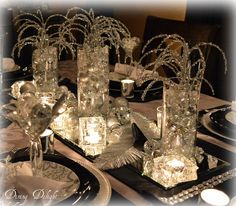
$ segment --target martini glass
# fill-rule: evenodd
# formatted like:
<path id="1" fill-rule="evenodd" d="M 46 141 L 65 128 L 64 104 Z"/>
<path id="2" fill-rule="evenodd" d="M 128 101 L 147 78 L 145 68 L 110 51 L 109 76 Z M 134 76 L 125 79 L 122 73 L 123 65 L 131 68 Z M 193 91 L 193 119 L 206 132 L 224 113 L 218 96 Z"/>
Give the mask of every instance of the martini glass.
<path id="1" fill-rule="evenodd" d="M 32 170 L 33 176 L 41 176 L 42 174 L 43 153 L 41 143 L 40 136 L 50 124 L 52 116 L 52 108 L 48 105 L 40 101 L 34 94 L 30 93 L 24 93 L 17 99 L 16 106 L 16 110 L 8 114 L 8 118 L 17 123 L 25 132 L 29 136 L 30 144 L 30 159 Z"/>

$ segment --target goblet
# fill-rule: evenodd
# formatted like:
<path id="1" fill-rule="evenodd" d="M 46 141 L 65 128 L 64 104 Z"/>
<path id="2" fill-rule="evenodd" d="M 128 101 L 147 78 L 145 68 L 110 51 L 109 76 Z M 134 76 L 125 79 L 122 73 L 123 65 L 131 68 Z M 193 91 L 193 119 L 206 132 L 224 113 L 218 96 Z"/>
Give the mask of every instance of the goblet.
<path id="1" fill-rule="evenodd" d="M 52 110 L 50 106 L 41 102 L 34 94 L 30 93 L 23 93 L 16 102 L 16 110 L 7 115 L 9 119 L 17 123 L 25 132 L 29 136 L 30 142 L 30 159 L 33 175 L 37 176 L 41 176 L 43 155 L 41 143 L 40 136 L 49 125 L 52 118 Z"/>

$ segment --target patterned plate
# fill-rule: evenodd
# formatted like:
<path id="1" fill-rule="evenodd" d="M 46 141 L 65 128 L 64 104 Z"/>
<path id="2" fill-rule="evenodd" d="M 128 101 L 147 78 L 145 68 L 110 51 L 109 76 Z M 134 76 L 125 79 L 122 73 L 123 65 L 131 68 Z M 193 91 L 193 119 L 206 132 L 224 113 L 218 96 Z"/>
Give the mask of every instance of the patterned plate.
<path id="1" fill-rule="evenodd" d="M 53 180 L 64 182 L 68 182 L 65 187 L 60 190 L 57 195 L 57 199 L 53 201 L 62 205 L 70 205 L 83 203 L 92 201 L 97 195 L 100 189 L 100 185 L 98 180 L 95 175 L 86 168 L 80 164 L 63 156 L 59 155 L 44 155 L 43 168 L 43 176 Z M 26 161 L 30 158 L 23 156 L 25 157 L 14 158 L 13 162 Z"/>

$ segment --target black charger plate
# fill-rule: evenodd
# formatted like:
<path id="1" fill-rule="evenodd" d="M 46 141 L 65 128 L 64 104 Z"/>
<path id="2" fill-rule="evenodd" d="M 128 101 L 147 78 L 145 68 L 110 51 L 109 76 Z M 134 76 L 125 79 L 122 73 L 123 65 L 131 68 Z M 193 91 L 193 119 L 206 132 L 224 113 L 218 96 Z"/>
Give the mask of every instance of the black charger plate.
<path id="1" fill-rule="evenodd" d="M 55 154 L 56 155 L 45 154 L 43 158 L 48 161 L 54 162 L 62 165 L 68 168 L 74 172 L 77 175 L 80 182 L 80 185 L 78 189 L 75 193 L 65 200 L 56 205 L 72 205 L 76 203 L 77 204 L 87 204 L 95 198 L 99 191 L 100 187 L 98 179 L 97 179 L 93 173 L 92 173 L 87 169 L 78 163 L 63 156 Z M 13 162 L 23 161 L 27 161 L 29 160 L 29 156 L 20 156 L 16 157 L 11 161 Z M 86 191 L 81 197 L 81 193 L 88 187 L 89 185 L 91 189 Z M 78 198 L 80 198 L 78 202 L 77 203 Z"/>
<path id="2" fill-rule="evenodd" d="M 236 125 L 235 125 L 226 119 L 226 115 L 230 112 L 232 112 L 233 111 L 229 108 L 223 108 L 211 113 L 209 117 L 213 125 L 227 134 L 230 134 L 235 133 L 236 135 Z"/>

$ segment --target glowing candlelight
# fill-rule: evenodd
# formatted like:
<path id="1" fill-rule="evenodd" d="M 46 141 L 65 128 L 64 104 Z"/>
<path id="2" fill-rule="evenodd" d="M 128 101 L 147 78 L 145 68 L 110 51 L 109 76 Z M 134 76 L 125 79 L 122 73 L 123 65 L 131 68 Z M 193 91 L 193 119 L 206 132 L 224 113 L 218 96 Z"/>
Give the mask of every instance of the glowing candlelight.
<path id="1" fill-rule="evenodd" d="M 182 161 L 175 159 L 172 160 L 167 162 L 167 166 L 168 165 L 174 168 L 183 168 L 185 165 Z"/>
<path id="2" fill-rule="evenodd" d="M 104 118 L 102 117 L 80 117 L 79 120 L 79 144 L 86 154 L 86 155 L 90 155 L 94 156 L 102 153 L 102 152 L 106 145 L 106 122 Z"/>
<path id="3" fill-rule="evenodd" d="M 94 123 L 89 124 L 87 125 L 88 135 L 84 137 L 85 141 L 87 141 L 89 143 L 94 144 L 98 143 L 101 138 L 102 138 L 99 134 L 97 130 L 97 125 Z"/>

